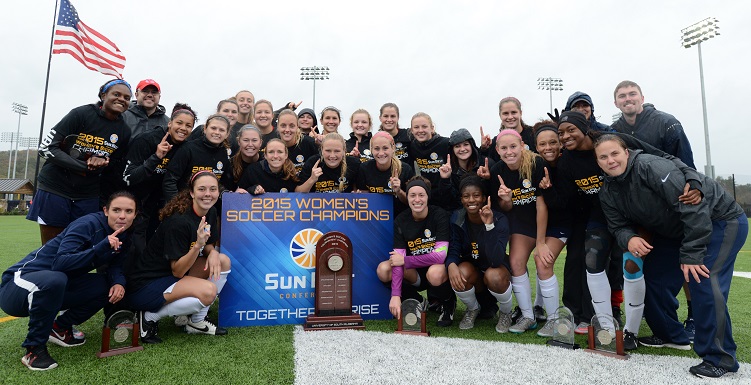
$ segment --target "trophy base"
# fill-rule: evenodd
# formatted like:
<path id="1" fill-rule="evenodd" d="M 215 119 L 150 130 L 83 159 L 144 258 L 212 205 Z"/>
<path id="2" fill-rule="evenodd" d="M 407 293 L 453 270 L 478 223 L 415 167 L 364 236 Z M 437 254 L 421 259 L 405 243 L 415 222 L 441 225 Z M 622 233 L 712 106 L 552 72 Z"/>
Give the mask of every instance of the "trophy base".
<path id="1" fill-rule="evenodd" d="M 306 331 L 323 330 L 339 330 L 348 329 L 363 330 L 365 329 L 364 322 L 361 316 L 354 313 L 346 316 L 319 316 L 311 315 L 307 317 L 306 321 L 303 325 L 303 329 Z"/>
<path id="2" fill-rule="evenodd" d="M 145 348 L 142 346 L 137 346 L 135 347 L 126 347 L 115 349 L 110 350 L 105 352 L 97 352 L 96 355 L 98 358 L 102 358 L 114 356 L 143 350 Z"/>
<path id="3" fill-rule="evenodd" d="M 398 330 L 394 332 L 397 334 L 410 335 L 421 336 L 430 337 L 430 332 L 409 331 L 402 330 Z"/>
<path id="4" fill-rule="evenodd" d="M 545 343 L 550 346 L 558 347 L 573 350 L 579 349 L 582 347 L 578 344 L 574 343 L 575 344 L 570 344 L 560 341 L 552 339 L 550 339 Z"/>
<path id="5" fill-rule="evenodd" d="M 584 351 L 601 355 L 605 356 L 622 360 L 627 360 L 631 357 L 627 354 L 623 354 L 623 355 L 613 352 L 587 348 Z"/>

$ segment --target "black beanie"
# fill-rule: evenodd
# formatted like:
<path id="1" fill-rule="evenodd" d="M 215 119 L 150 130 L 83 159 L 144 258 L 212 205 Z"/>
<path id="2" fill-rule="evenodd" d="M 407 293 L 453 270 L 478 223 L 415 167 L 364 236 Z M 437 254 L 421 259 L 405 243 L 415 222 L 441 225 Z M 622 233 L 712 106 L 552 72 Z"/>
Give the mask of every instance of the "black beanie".
<path id="1" fill-rule="evenodd" d="M 318 123 L 317 120 L 317 119 L 313 110 L 309 108 L 305 108 L 299 111 L 298 117 L 304 114 L 308 114 L 312 117 L 313 121 L 313 123 L 312 127 L 316 127 Z"/>
<path id="2" fill-rule="evenodd" d="M 563 123 L 570 123 L 574 125 L 582 131 L 586 135 L 588 132 L 590 127 L 589 122 L 586 118 L 584 114 L 576 111 L 564 111 L 560 116 L 558 122 L 559 126 Z"/>

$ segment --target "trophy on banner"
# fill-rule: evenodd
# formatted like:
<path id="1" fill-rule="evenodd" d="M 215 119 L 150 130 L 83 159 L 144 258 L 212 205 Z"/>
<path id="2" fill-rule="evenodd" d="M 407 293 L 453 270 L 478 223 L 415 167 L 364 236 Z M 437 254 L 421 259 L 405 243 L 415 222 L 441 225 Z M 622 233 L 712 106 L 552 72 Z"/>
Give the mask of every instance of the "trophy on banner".
<path id="1" fill-rule="evenodd" d="M 587 351 L 620 359 L 627 359 L 630 357 L 624 352 L 623 331 L 618 328 L 618 324 L 612 316 L 601 314 L 595 314 L 592 318 L 588 331 L 588 347 Z"/>
<path id="2" fill-rule="evenodd" d="M 143 346 L 139 346 L 139 326 L 136 322 L 136 318 L 133 312 L 126 310 L 121 310 L 114 313 L 106 319 L 102 334 L 102 340 L 101 351 L 97 353 L 97 357 L 102 358 L 143 350 Z"/>
<path id="3" fill-rule="evenodd" d="M 358 329 L 364 329 L 363 321 L 360 315 L 352 312 L 352 278 L 353 268 L 352 264 L 353 258 L 351 241 L 344 233 L 333 231 L 322 235 L 316 245 L 315 314 L 308 316 L 303 326 L 304 330 Z"/>
<path id="4" fill-rule="evenodd" d="M 421 303 L 415 299 L 407 299 L 401 303 L 401 315 L 398 321 L 396 333 L 403 334 L 426 336 L 430 335 L 426 328 L 427 317 L 426 313 L 428 306 L 427 300 L 425 300 Z"/>
<path id="5" fill-rule="evenodd" d="M 575 335 L 574 331 L 575 329 L 574 317 L 570 310 L 564 306 L 560 306 L 546 322 L 553 322 L 553 337 L 547 341 L 548 345 L 570 349 L 578 349 L 581 347 L 574 341 Z"/>

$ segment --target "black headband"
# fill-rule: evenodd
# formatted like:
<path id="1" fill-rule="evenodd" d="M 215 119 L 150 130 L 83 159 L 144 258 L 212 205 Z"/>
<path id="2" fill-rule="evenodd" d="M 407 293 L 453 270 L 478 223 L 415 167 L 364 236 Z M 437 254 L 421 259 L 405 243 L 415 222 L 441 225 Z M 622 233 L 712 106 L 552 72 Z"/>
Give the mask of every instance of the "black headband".
<path id="1" fill-rule="evenodd" d="M 563 123 L 569 123 L 574 125 L 582 131 L 586 135 L 589 130 L 589 122 L 586 118 L 584 114 L 576 111 L 565 111 L 560 115 L 559 122 L 558 120 L 559 126 Z"/>
<path id="2" fill-rule="evenodd" d="M 558 129 L 556 125 L 552 124 L 545 124 L 539 127 L 538 127 L 536 132 L 535 133 L 535 141 L 541 132 L 545 131 L 550 131 L 554 132 L 557 136 L 558 132 Z"/>
<path id="3" fill-rule="evenodd" d="M 430 189 L 426 183 L 422 180 L 420 179 L 417 179 L 413 180 L 407 184 L 406 192 L 409 193 L 409 190 L 414 187 L 420 187 L 424 188 L 424 189 L 429 196 L 430 194 Z"/>

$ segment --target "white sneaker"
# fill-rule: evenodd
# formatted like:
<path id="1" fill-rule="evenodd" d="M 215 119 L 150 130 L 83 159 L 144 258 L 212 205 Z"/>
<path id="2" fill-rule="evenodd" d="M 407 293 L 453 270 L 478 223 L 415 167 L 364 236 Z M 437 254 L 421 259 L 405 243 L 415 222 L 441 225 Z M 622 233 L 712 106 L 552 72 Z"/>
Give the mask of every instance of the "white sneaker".
<path id="1" fill-rule="evenodd" d="M 522 317 L 516 324 L 512 325 L 509 329 L 510 332 L 518 334 L 523 333 L 528 330 L 532 330 L 537 328 L 537 322 L 533 319 Z"/>
<path id="2" fill-rule="evenodd" d="M 537 335 L 541 337 L 549 337 L 549 338 L 554 336 L 554 324 L 553 320 L 548 320 L 543 327 L 538 330 Z"/>
<path id="3" fill-rule="evenodd" d="M 480 311 L 479 307 L 474 310 L 466 310 L 465 314 L 459 324 L 459 330 L 465 330 L 471 329 L 474 327 L 475 321 Z"/>
<path id="4" fill-rule="evenodd" d="M 504 313 L 500 311 L 499 312 L 499 319 L 495 329 L 498 333 L 506 333 L 508 332 L 512 322 L 512 317 L 511 313 Z"/>
<path id="5" fill-rule="evenodd" d="M 189 334 L 197 334 L 220 335 L 227 335 L 227 330 L 223 328 L 218 327 L 211 322 L 206 319 L 196 323 L 192 322 L 189 318 L 184 330 Z"/>

